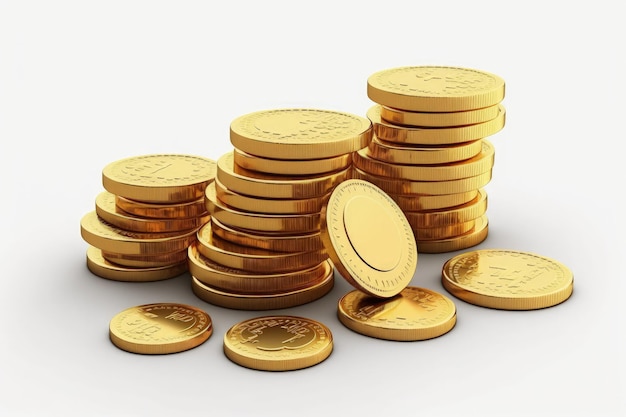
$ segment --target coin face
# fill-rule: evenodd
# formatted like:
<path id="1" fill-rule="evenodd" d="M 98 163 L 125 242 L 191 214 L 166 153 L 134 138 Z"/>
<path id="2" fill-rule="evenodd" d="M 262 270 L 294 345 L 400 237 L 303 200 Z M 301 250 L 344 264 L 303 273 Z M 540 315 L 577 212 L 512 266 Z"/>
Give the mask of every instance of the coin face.
<path id="1" fill-rule="evenodd" d="M 467 68 L 439 66 L 407 66 L 384 70 L 374 73 L 368 78 L 367 93 L 372 100 L 380 104 L 390 107 L 405 110 L 429 112 L 447 112 L 473 110 L 495 105 L 504 98 L 505 86 L 504 80 L 499 76 L 484 71 Z"/>
<path id="2" fill-rule="evenodd" d="M 224 353 L 233 362 L 252 369 L 272 371 L 283 371 L 301 369 L 315 365 L 323 361 L 331 354 L 333 347 L 333 338 L 330 329 L 318 321 L 306 318 L 294 316 L 265 316 L 250 319 L 239 323 L 231 327 L 224 336 Z"/>
<path id="3" fill-rule="evenodd" d="M 132 157 L 113 162 L 104 167 L 102 173 L 102 180 L 105 189 L 112 193 L 126 198 L 143 202 L 158 203 L 173 203 L 191 201 L 203 197 L 204 188 L 215 178 L 217 167 L 216 161 L 198 156 L 175 154 L 155 154 Z"/>
<path id="4" fill-rule="evenodd" d="M 456 322 L 456 309 L 452 300 L 445 296 L 429 289 L 409 286 L 402 290 L 400 294 L 390 298 L 384 299 L 369 296 L 360 291 L 355 290 L 343 296 L 338 303 L 338 318 L 347 327 L 359 333 L 372 337 L 383 339 L 401 341 L 414 341 L 434 338 L 446 333 L 452 329 Z"/>
<path id="5" fill-rule="evenodd" d="M 355 179 L 351 179 L 341 183 L 335 188 L 322 212 L 323 221 L 322 237 L 330 257 L 337 269 L 346 280 L 358 289 L 370 295 L 381 297 L 390 297 L 399 293 L 412 280 L 417 264 L 417 247 L 414 235 L 405 215 L 395 202 L 386 193 L 376 186 L 366 181 Z"/>
<path id="6" fill-rule="evenodd" d="M 200 309 L 189 305 L 174 303 L 155 303 L 132 307 L 122 311 L 114 316 L 109 325 L 109 333 L 112 343 L 121 349 L 134 353 L 147 354 L 166 354 L 184 351 L 198 346 L 206 341 L 212 333 L 212 322 L 210 316 Z"/>
<path id="7" fill-rule="evenodd" d="M 298 159 L 303 160 L 327 158 L 349 153 L 365 147 L 371 138 L 372 130 L 371 122 L 366 118 L 348 113 L 328 110 L 287 108 L 255 112 L 238 117 L 230 125 L 230 136 L 232 144 L 237 148 L 252 155 L 280 159 Z"/>
<path id="8" fill-rule="evenodd" d="M 453 257 L 444 264 L 442 271 L 442 281 L 444 288 L 457 298 L 479 306 L 509 310 L 529 310 L 549 307 L 563 302 L 569 298 L 573 291 L 573 274 L 571 270 L 558 261 L 536 254 L 520 251 L 496 249 L 487 249 L 467 252 Z"/>

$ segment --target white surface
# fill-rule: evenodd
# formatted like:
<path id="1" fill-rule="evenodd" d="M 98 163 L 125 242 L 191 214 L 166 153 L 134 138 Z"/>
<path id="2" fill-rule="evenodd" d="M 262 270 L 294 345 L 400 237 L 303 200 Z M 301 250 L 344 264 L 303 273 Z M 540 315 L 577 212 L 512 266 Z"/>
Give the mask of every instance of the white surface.
<path id="1" fill-rule="evenodd" d="M 624 415 L 624 268 L 623 165 L 624 31 L 616 3 L 548 2 L 423 2 L 366 1 L 357 6 L 337 1 L 296 2 L 254 1 L 241 2 L 159 1 L 0 1 L 0 115 L 2 203 L 1 277 L 0 415 L 163 416 L 167 415 L 262 416 L 356 415 L 607 416 Z M 319 319 L 333 330 L 336 348 L 325 362 L 309 369 L 284 373 L 254 372 L 231 363 L 222 353 L 222 335 L 233 323 L 268 313 L 227 310 L 207 304 L 193 296 L 187 276 L 156 283 L 121 283 L 98 278 L 87 271 L 79 222 L 101 190 L 101 169 L 109 162 L 128 156 L 164 152 L 196 154 L 215 158 L 232 149 L 228 133 L 230 120 L 251 111 L 282 107 L 318 107 L 363 114 L 373 104 L 366 96 L 366 78 L 376 70 L 405 65 L 453 65 L 480 69 L 500 75 L 506 82 L 506 128 L 490 138 L 497 151 L 492 181 L 488 184 L 490 235 L 478 248 L 503 248 L 531 251 L 557 259 L 574 270 L 575 292 L 566 303 L 542 311 L 512 312 L 485 309 L 457 301 L 458 323 L 450 333 L 428 342 L 400 343 L 372 339 L 349 331 L 336 319 L 336 301 L 352 287 L 339 278 L 331 294 L 313 303 L 279 312 Z M 184 353 L 165 356 L 138 356 L 116 349 L 108 340 L 108 323 L 114 314 L 133 305 L 161 301 L 185 302 L 203 307 L 213 318 L 214 334 L 204 345 Z M 444 291 L 439 276 L 442 263 L 456 253 L 420 255 L 413 285 Z"/>

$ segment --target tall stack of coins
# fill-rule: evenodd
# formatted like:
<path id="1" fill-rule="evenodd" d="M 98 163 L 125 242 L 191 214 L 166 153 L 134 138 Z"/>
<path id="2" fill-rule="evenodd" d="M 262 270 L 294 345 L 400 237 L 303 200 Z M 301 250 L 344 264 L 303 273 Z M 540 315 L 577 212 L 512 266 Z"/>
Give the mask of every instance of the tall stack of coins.
<path id="1" fill-rule="evenodd" d="M 81 235 L 89 245 L 87 252 L 87 265 L 91 272 L 101 277 L 119 281 L 153 281 L 171 278 L 188 271 L 187 251 L 190 244 L 196 240 L 199 228 L 211 219 L 203 199 L 206 186 L 214 181 L 217 167 L 216 161 L 202 157 L 187 155 L 155 154 L 127 158 L 107 164 L 102 171 L 102 180 L 105 190 L 96 196 L 95 209 L 81 218 Z"/>
<path id="2" fill-rule="evenodd" d="M 505 92 L 505 83 L 500 77 L 486 72 L 466 68 L 431 66 L 412 66 L 382 70 L 371 75 L 367 82 L 367 94 L 376 104 L 366 112 L 373 125 L 373 137 L 368 147 L 353 153 L 354 177 L 366 180 L 378 186 L 390 195 L 404 211 L 415 234 L 419 251 L 423 253 L 437 253 L 458 250 L 479 244 L 488 236 L 487 195 L 483 187 L 491 180 L 494 161 L 494 146 L 485 138 L 501 130 L 505 123 L 505 110 L 501 103 Z"/>
<path id="3" fill-rule="evenodd" d="M 218 158 L 215 181 L 206 188 L 205 197 L 211 220 L 199 230 L 197 242 L 189 248 L 190 269 L 194 294 L 207 302 L 229 308 L 249 310 L 263 310 L 292 307 L 315 300 L 329 292 L 333 285 L 333 267 L 320 236 L 320 212 L 333 188 L 351 176 L 352 153 L 367 146 L 372 136 L 372 123 L 366 118 L 342 112 L 313 109 L 276 109 L 246 114 L 233 120 L 230 127 L 230 139 L 235 149 Z"/>

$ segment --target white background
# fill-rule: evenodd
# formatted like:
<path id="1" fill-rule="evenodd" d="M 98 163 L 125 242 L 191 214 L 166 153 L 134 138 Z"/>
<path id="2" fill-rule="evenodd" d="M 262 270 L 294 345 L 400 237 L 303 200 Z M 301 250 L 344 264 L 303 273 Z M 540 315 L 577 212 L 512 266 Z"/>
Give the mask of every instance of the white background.
<path id="1" fill-rule="evenodd" d="M 381 1 L 342 2 L 246 1 L 26 1 L 0 1 L 0 163 L 2 232 L 0 236 L 0 416 L 164 416 L 168 415 L 259 416 L 359 415 L 484 416 L 618 416 L 626 411 L 624 367 L 624 221 L 621 195 L 624 191 L 624 29 L 615 2 Z M 419 342 L 393 342 L 368 338 L 344 328 L 336 317 L 336 301 L 352 287 L 339 277 L 332 292 L 316 302 L 277 312 L 300 315 L 324 322 L 333 332 L 336 348 L 326 361 L 309 369 L 279 373 L 255 371 L 233 364 L 222 353 L 222 336 L 231 325 L 248 318 L 271 313 L 230 310 L 210 305 L 192 295 L 188 275 L 157 283 L 120 283 L 96 277 L 87 270 L 79 222 L 102 190 L 101 168 L 123 157 L 155 153 L 190 153 L 215 159 L 232 149 L 228 126 L 233 118 L 252 111 L 284 107 L 315 107 L 363 114 L 373 104 L 366 95 L 366 78 L 377 70 L 406 65 L 444 65 L 468 67 L 492 72 L 506 80 L 506 128 L 490 138 L 496 150 L 493 180 L 488 184 L 490 235 L 478 248 L 500 248 L 530 251 L 561 261 L 575 272 L 575 293 L 566 303 L 539 311 L 515 312 L 486 309 L 457 300 L 458 323 L 452 331 L 440 338 Z M 186 352 L 164 356 L 137 355 L 118 350 L 108 339 L 108 321 L 121 310 L 139 304 L 165 301 L 190 303 L 204 308 L 212 317 L 215 332 L 205 344 Z M 444 292 L 439 278 L 443 262 L 457 253 L 420 254 L 412 284 Z"/>

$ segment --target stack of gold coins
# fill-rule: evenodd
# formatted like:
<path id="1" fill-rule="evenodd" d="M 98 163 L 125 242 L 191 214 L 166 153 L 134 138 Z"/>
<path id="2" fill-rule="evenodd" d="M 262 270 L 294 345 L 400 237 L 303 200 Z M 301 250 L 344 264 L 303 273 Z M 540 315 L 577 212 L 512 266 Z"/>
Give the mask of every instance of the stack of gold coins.
<path id="1" fill-rule="evenodd" d="M 230 139 L 235 149 L 218 157 L 216 180 L 205 189 L 205 201 L 212 219 L 197 232 L 197 242 L 188 249 L 193 293 L 207 302 L 229 308 L 248 310 L 263 310 L 292 307 L 315 300 L 326 294 L 333 286 L 333 267 L 320 236 L 320 212 L 334 187 L 351 176 L 352 153 L 367 146 L 372 136 L 372 125 L 369 119 L 343 112 L 313 109 L 293 109 L 289 108 L 255 112 L 241 116 L 231 122 Z"/>
<path id="2" fill-rule="evenodd" d="M 107 164 L 102 171 L 102 180 L 105 190 L 96 196 L 95 209 L 81 218 L 81 236 L 90 245 L 87 251 L 87 267 L 95 274 L 104 278 L 120 281 L 153 281 L 171 278 L 188 271 L 188 246 L 197 239 L 197 231 L 211 219 L 203 199 L 206 186 L 214 181 L 217 167 L 216 161 L 202 157 L 176 154 L 154 154 L 127 158 Z"/>
<path id="3" fill-rule="evenodd" d="M 353 154 L 354 177 L 366 180 L 378 186 L 390 195 L 404 211 L 415 234 L 419 251 L 423 253 L 437 253 L 458 250 L 476 245 L 486 239 L 488 231 L 486 184 L 491 180 L 495 154 L 493 145 L 485 138 L 501 130 L 505 123 L 505 110 L 501 103 L 505 92 L 505 83 L 500 77 L 486 72 L 467 68 L 432 66 L 411 66 L 387 69 L 372 74 L 367 80 L 367 94 L 376 104 L 366 112 L 373 125 L 373 138 L 367 147 Z"/>

